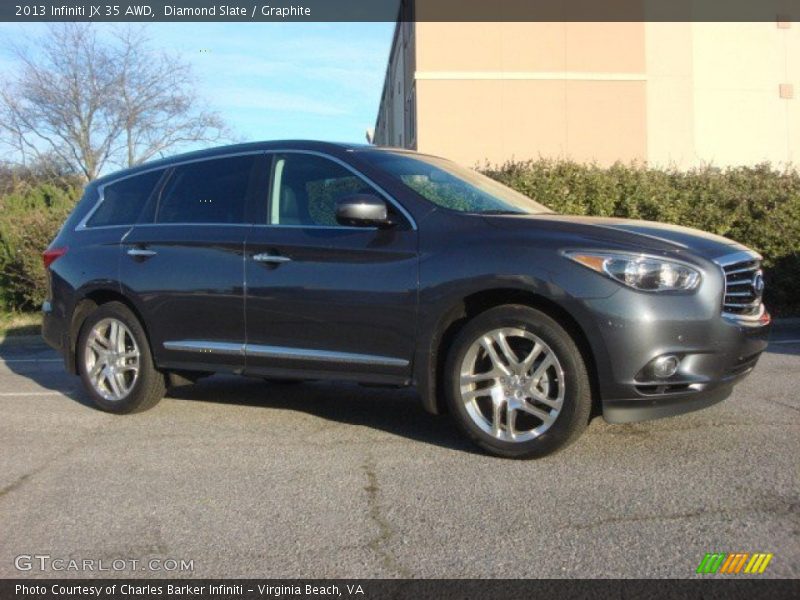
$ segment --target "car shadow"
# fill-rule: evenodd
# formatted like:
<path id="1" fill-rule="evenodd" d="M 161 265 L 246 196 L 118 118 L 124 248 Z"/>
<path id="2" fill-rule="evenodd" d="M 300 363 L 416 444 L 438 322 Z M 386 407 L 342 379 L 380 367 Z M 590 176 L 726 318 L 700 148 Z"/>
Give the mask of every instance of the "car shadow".
<path id="1" fill-rule="evenodd" d="M 196 384 L 175 387 L 168 391 L 168 398 L 184 401 L 207 402 L 302 412 L 328 421 L 371 428 L 424 443 L 474 454 L 481 453 L 461 436 L 449 417 L 430 415 L 422 409 L 418 395 L 413 389 L 372 388 L 349 383 L 319 381 L 290 384 L 267 382 L 256 378 L 217 375 L 199 380 Z M 32 381 L 44 389 L 60 393 L 78 404 L 95 409 L 79 378 L 66 373 L 58 354 L 46 347 L 36 336 L 16 337 L 9 336 L 0 341 L 0 359 L 11 372 Z M 800 355 L 800 343 L 771 343 L 765 353 Z M 789 341 L 784 334 L 776 337 L 772 341 Z"/>
<path id="2" fill-rule="evenodd" d="M 270 382 L 255 378 L 218 375 L 202 379 L 192 385 L 173 387 L 168 394 L 170 398 L 189 401 L 202 401 L 301 412 L 328 421 L 371 428 L 420 442 L 469 453 L 480 453 L 460 435 L 452 421 L 446 416 L 431 415 L 422 408 L 418 394 L 412 389 L 364 387 L 357 384 L 328 381 L 285 383 Z"/>
<path id="3" fill-rule="evenodd" d="M 784 355 L 793 355 L 795 356 L 800 355 L 800 342 L 795 342 L 791 343 L 781 344 L 775 343 L 771 343 L 765 353 Z"/>
<path id="4" fill-rule="evenodd" d="M 82 405 L 93 408 L 93 403 L 83 389 L 79 378 L 66 372 L 63 360 L 60 355 L 45 344 L 41 337 L 30 333 L 27 327 L 20 330 L 10 329 L 5 337 L 0 339 L 0 363 L 9 371 L 15 375 L 28 379 L 44 391 L 57 392 Z M 7 393 L 14 393 L 16 389 L 2 389 Z"/>
<path id="5" fill-rule="evenodd" d="M 328 421 L 371 428 L 417 441 L 464 452 L 479 453 L 470 443 L 463 439 L 449 417 L 431 415 L 423 410 L 417 392 L 411 389 L 376 388 L 331 381 L 300 382 L 293 384 L 268 382 L 258 378 L 220 375 L 200 379 L 196 384 L 174 387 L 168 391 L 167 397 L 181 401 L 207 402 L 302 412 Z M 46 346 L 38 336 L 20 336 L 11 334 L 0 341 L 0 359 L 8 370 L 31 381 L 44 390 L 58 392 L 80 405 L 96 409 L 78 377 L 65 372 L 63 363 L 57 353 Z"/>
<path id="6" fill-rule="evenodd" d="M 796 319 L 785 321 L 778 320 L 774 323 L 769 345 L 766 352 L 785 355 L 800 355 L 800 320 Z"/>

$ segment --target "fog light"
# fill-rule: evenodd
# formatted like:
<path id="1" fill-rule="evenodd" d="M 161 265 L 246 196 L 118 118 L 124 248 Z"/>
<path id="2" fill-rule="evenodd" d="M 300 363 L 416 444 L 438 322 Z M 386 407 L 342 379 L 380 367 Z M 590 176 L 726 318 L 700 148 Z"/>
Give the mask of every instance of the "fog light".
<path id="1" fill-rule="evenodd" d="M 656 378 L 663 379 L 668 378 L 675 374 L 679 366 L 680 360 L 676 355 L 665 355 L 654 360 L 651 364 L 653 374 Z"/>

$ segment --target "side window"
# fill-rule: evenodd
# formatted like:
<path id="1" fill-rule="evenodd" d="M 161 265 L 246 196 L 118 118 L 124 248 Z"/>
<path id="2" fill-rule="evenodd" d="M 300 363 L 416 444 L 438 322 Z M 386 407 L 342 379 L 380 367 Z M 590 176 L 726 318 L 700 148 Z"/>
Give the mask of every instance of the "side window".
<path id="1" fill-rule="evenodd" d="M 162 175 L 164 170 L 157 170 L 126 178 L 118 182 L 106 185 L 103 190 L 103 201 L 85 225 L 88 227 L 123 225 L 135 224 L 142 209 Z"/>
<path id="2" fill-rule="evenodd" d="M 161 194 L 156 211 L 155 223 L 229 223 L 233 224 L 245 222 L 246 205 L 256 158 L 254 154 L 248 156 L 211 159 L 176 167 L 170 177 Z"/>
<path id="3" fill-rule="evenodd" d="M 271 190 L 269 223 L 275 225 L 316 226 L 338 226 L 335 216 L 335 207 L 338 200 L 343 197 L 355 193 L 366 193 L 379 195 L 370 185 L 347 169 L 334 161 L 314 155 L 298 153 L 290 153 L 282 155 L 276 155 L 273 170 L 273 181 Z"/>

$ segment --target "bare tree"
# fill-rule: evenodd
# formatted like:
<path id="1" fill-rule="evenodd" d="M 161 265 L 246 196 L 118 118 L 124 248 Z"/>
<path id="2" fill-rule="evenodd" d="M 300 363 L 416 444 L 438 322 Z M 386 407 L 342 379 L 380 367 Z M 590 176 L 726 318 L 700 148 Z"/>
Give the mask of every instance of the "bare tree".
<path id="1" fill-rule="evenodd" d="M 1 125 L 6 131 L 8 140 L 26 159 L 31 156 L 38 159 L 43 153 L 50 151 L 82 172 L 87 179 L 94 179 L 108 160 L 120 131 L 119 116 L 111 100 L 114 96 L 115 79 L 113 59 L 108 49 L 99 44 L 94 31 L 85 25 L 53 26 L 40 46 L 38 57 L 25 48 L 17 48 L 15 52 L 21 64 L 20 74 L 17 80 L 4 85 L 0 94 Z"/>
<path id="2" fill-rule="evenodd" d="M 218 115 L 203 108 L 197 96 L 190 66 L 177 58 L 152 50 L 143 29 L 122 28 L 107 39 L 98 38 L 96 27 L 85 23 L 67 23 L 50 26 L 47 35 L 37 42 L 35 52 L 28 47 L 14 49 L 22 67 L 15 80 L 5 83 L 0 90 L 0 126 L 3 141 L 12 146 L 25 161 L 51 154 L 70 165 L 88 180 L 96 178 L 107 165 L 136 165 L 168 149 L 190 142 L 219 140 L 224 134 L 224 127 Z"/>
<path id="3" fill-rule="evenodd" d="M 218 114 L 203 109 L 199 104 L 195 90 L 195 82 L 189 65 L 177 57 L 149 51 L 150 40 L 146 36 L 143 28 L 135 29 L 128 27 L 117 32 L 119 78 L 118 111 L 121 118 L 127 164 L 133 166 L 149 159 L 168 148 L 188 142 L 205 141 L 213 142 L 224 136 L 225 128 Z"/>

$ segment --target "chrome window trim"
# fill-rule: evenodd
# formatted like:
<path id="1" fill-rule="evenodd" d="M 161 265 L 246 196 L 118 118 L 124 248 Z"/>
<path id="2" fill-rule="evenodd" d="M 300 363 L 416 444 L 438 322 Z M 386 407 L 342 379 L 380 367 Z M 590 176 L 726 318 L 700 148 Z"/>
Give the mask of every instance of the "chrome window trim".
<path id="1" fill-rule="evenodd" d="M 331 226 L 312 225 L 314 226 L 247 223 L 137 223 L 101 226 L 87 226 L 88 222 L 104 200 L 104 191 L 107 186 L 112 185 L 133 177 L 159 170 L 166 170 L 193 163 L 225 158 L 254 155 L 268 155 L 278 153 L 308 154 L 323 157 L 341 165 L 368 184 L 374 188 L 406 218 L 414 231 L 418 230 L 416 221 L 407 209 L 382 187 L 365 175 L 344 161 L 332 155 L 320 151 L 296 149 L 262 149 L 252 151 L 238 152 L 185 160 L 165 165 L 157 166 L 130 174 L 120 176 L 101 185 L 97 188 L 98 199 L 90 210 L 78 224 L 73 231 L 91 230 L 105 228 L 141 226 L 187 225 L 204 225 L 213 226 L 225 225 L 271 227 L 281 227 L 327 229 L 377 230 L 377 227 Z"/>
<path id="2" fill-rule="evenodd" d="M 184 222 L 177 222 L 173 223 L 143 223 L 135 224 L 136 227 L 155 227 L 178 226 L 195 226 L 234 227 L 245 227 L 249 228 L 254 227 L 279 228 L 314 229 L 357 230 L 359 231 L 370 230 L 377 230 L 377 227 L 339 226 L 309 225 L 270 225 L 247 223 L 239 223 L 209 222 L 202 223 Z M 123 227 L 132 227 L 133 225 L 121 225 L 117 226 L 108 226 L 88 227 L 89 230 L 104 228 Z"/>
<path id="3" fill-rule="evenodd" d="M 296 149 L 269 149 L 264 152 L 269 155 L 272 154 L 305 154 L 324 158 L 338 164 L 346 169 L 376 190 L 405 217 L 411 226 L 412 230 L 418 230 L 416 221 L 406 208 L 381 186 L 348 163 L 334 156 L 324 152 L 312 150 Z M 343 229 L 345 228 L 366 230 L 375 228 L 344 226 L 323 226 L 317 225 L 311 226 L 283 225 L 270 223 L 265 226 L 281 227 L 319 228 L 334 229 Z"/>
<path id="4" fill-rule="evenodd" d="M 181 340 L 177 341 L 167 341 L 163 343 L 165 349 L 172 350 L 203 353 L 219 355 L 233 355 L 295 360 L 303 360 L 343 364 L 357 364 L 375 366 L 406 367 L 410 364 L 408 360 L 390 357 L 344 352 L 298 348 L 241 343 L 217 342 L 198 340 Z"/>
<path id="5" fill-rule="evenodd" d="M 104 192 L 106 187 L 134 177 L 160 170 L 166 170 L 189 164 L 211 160 L 244 156 L 266 154 L 264 150 L 238 152 L 185 160 L 141 170 L 134 173 L 120 176 L 103 184 L 98 187 L 98 199 L 95 204 L 75 228 L 75 231 L 79 231 L 93 229 L 98 229 L 102 227 L 130 227 L 136 225 L 136 223 L 123 224 L 108 226 L 88 226 L 87 223 L 98 209 L 105 199 Z M 184 225 L 184 223 L 143 223 L 142 225 Z M 206 225 L 232 225 L 229 223 L 202 223 Z M 253 225 L 250 223 L 239 223 L 238 225 Z M 201 223 L 187 223 L 193 225 L 198 225 Z"/>
<path id="6" fill-rule="evenodd" d="M 313 229 L 317 230 L 321 229 L 328 230 L 345 230 L 368 231 L 375 231 L 379 228 L 372 226 L 366 226 L 362 227 L 354 226 L 346 226 L 310 225 L 282 224 L 254 224 L 253 227 L 266 228 L 306 229 Z"/>
<path id="7" fill-rule="evenodd" d="M 75 231 L 88 231 L 101 230 L 121 228 L 128 228 L 132 227 L 132 224 L 106 225 L 98 226 L 81 226 L 80 224 L 76 227 Z"/>
<path id="8" fill-rule="evenodd" d="M 95 203 L 85 216 L 81 220 L 75 228 L 76 232 L 90 229 L 101 228 L 122 227 L 126 225 L 103 226 L 89 227 L 87 224 L 104 200 L 104 195 L 98 188 L 97 193 L 98 198 Z M 102 186 L 104 189 L 105 185 Z"/>
<path id="9" fill-rule="evenodd" d="M 171 222 L 169 223 L 141 223 L 127 226 L 130 227 L 134 226 L 137 227 L 159 227 L 178 226 L 223 227 L 243 227 L 250 228 L 254 225 L 250 223 L 236 223 L 214 222 L 202 222 L 198 223 L 192 222 Z M 89 229 L 94 229 L 90 227 Z"/>

